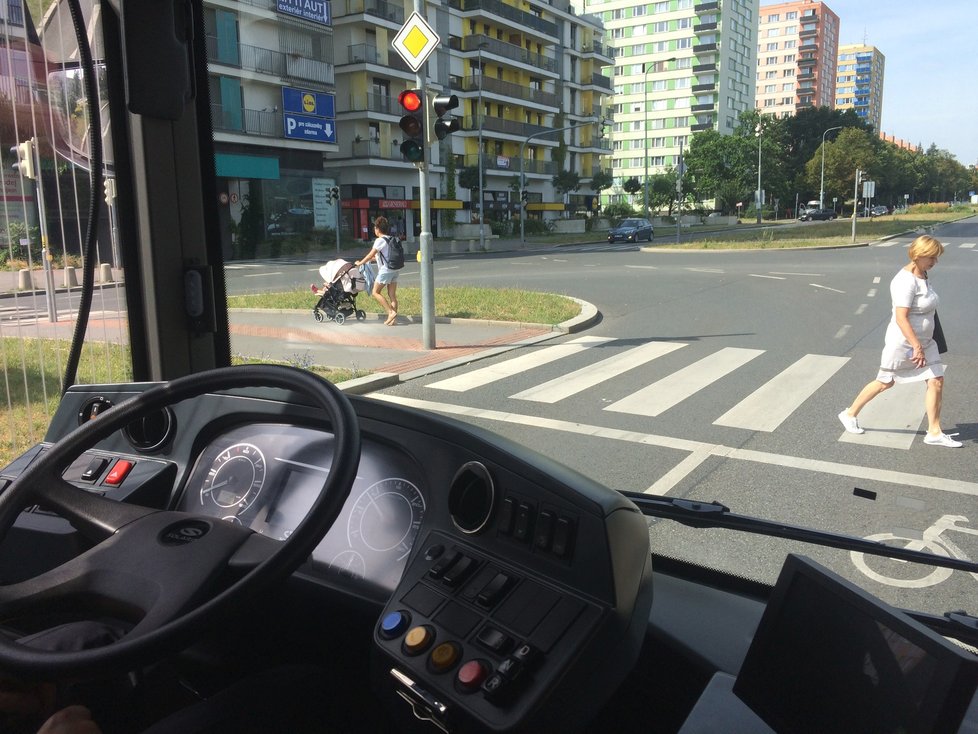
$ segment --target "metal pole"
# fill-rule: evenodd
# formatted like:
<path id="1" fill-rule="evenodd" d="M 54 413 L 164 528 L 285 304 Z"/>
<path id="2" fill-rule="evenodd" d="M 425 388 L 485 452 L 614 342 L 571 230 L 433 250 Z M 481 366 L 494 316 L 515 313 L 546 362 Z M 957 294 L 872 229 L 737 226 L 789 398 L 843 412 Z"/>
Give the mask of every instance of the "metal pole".
<path id="1" fill-rule="evenodd" d="M 338 196 L 335 203 L 336 225 L 336 250 L 338 255 L 340 253 L 341 245 L 340 231 L 341 225 L 341 198 Z M 339 183 L 337 180 L 335 184 L 338 192 L 339 190 Z"/>
<path id="2" fill-rule="evenodd" d="M 851 239 L 852 243 L 855 243 L 856 229 L 857 204 L 858 200 L 858 191 L 860 182 L 861 172 L 858 168 L 855 175 L 854 196 L 854 200 L 852 218 L 852 230 Z"/>
<path id="3" fill-rule="evenodd" d="M 821 178 L 820 185 L 819 208 L 824 209 L 824 179 L 825 157 L 825 135 L 829 132 L 843 128 L 841 126 L 837 126 L 828 129 L 822 133 L 821 158 Z"/>
<path id="4" fill-rule="evenodd" d="M 649 120 L 649 108 L 648 75 L 650 69 L 651 61 L 643 66 L 644 77 L 645 97 L 644 116 L 645 114 L 644 128 L 644 142 L 643 147 L 644 169 L 644 216 L 647 221 L 649 217 L 649 138 L 648 130 Z"/>
<path id="5" fill-rule="evenodd" d="M 677 210 L 676 233 L 676 244 L 679 245 L 680 239 L 680 234 L 682 210 L 682 180 L 684 171 L 683 166 L 683 139 L 680 137 L 680 143 L 679 164 L 677 167 Z"/>
<path id="6" fill-rule="evenodd" d="M 485 205 L 483 174 L 483 102 L 483 73 L 482 50 L 486 46 L 486 42 L 481 42 L 478 48 L 479 71 L 478 110 L 479 117 L 478 142 L 479 220 L 480 251 L 485 251 L 484 219 L 484 203 Z"/>
<path id="7" fill-rule="evenodd" d="M 428 182 L 428 161 L 432 150 L 427 140 L 427 133 L 423 133 L 424 161 L 418 164 L 420 193 L 420 219 L 421 227 L 419 247 L 421 255 L 420 272 L 423 349 L 433 350 L 436 346 L 435 333 L 434 283 L 433 274 L 433 238 L 430 228 L 430 196 Z M 416 74 L 416 86 L 421 92 L 422 103 L 427 105 L 427 60 L 420 67 Z M 423 0 L 414 0 L 414 11 L 423 16 Z M 432 113 L 426 109 L 426 115 Z"/>
<path id="8" fill-rule="evenodd" d="M 755 129 L 756 135 L 758 139 L 758 154 L 757 177 L 757 188 L 755 194 L 756 223 L 760 225 L 762 221 L 761 204 L 762 200 L 761 185 L 761 142 L 762 126 L 759 119 Z"/>
<path id="9" fill-rule="evenodd" d="M 525 188 L 524 157 L 525 147 L 528 142 L 535 138 L 560 133 L 569 130 L 594 124 L 594 122 L 589 122 L 585 123 L 579 123 L 561 128 L 552 130 L 546 130 L 529 135 L 521 144 L 520 149 L 520 174 L 519 179 L 522 192 Z M 520 218 L 520 237 L 521 247 L 525 247 L 525 216 L 526 210 L 524 209 Z M 598 118 L 599 123 L 601 118 Z"/>

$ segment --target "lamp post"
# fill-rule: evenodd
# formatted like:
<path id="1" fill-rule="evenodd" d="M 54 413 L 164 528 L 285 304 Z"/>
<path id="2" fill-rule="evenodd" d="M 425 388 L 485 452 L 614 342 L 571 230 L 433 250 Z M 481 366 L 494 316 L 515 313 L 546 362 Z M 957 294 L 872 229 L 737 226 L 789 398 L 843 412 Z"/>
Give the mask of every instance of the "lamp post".
<path id="1" fill-rule="evenodd" d="M 663 61 L 647 62 L 643 67 L 645 94 L 645 101 L 644 144 L 643 148 L 644 162 L 644 215 L 647 220 L 649 216 L 649 110 L 648 73 L 653 70 L 663 71 L 665 64 L 676 60 L 676 57 L 671 57 Z"/>
<path id="2" fill-rule="evenodd" d="M 820 185 L 819 208 L 824 209 L 824 179 L 825 157 L 825 137 L 827 133 L 836 130 L 842 129 L 842 126 L 837 126 L 825 130 L 822 135 L 821 154 L 821 174 Z"/>
<path id="3" fill-rule="evenodd" d="M 478 47 L 479 80 L 478 99 L 478 112 L 479 116 L 478 139 L 478 172 L 479 194 L 479 225 L 480 251 L 485 251 L 484 216 L 484 194 L 483 163 L 482 159 L 483 153 L 483 69 L 482 52 L 489 44 L 485 41 L 481 41 Z"/>
<path id="4" fill-rule="evenodd" d="M 761 208 L 762 204 L 761 175 L 761 147 L 762 125 L 759 118 L 755 128 L 755 134 L 758 140 L 758 153 L 757 176 L 757 188 L 755 194 L 756 224 L 761 224 L 762 220 Z"/>

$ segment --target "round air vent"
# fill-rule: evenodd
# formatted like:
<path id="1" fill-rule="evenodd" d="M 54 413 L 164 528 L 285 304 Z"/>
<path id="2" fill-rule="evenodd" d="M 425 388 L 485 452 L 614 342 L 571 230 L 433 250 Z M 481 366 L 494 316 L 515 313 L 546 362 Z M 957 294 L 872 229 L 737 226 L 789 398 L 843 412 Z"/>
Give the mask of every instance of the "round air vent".
<path id="1" fill-rule="evenodd" d="M 459 469 L 452 482 L 449 492 L 448 502 L 450 515 L 457 528 L 466 534 L 475 534 L 484 529 L 491 519 L 495 506 L 495 487 L 491 476 L 485 466 L 478 462 L 468 462 Z"/>
<path id="2" fill-rule="evenodd" d="M 139 451 L 148 452 L 156 451 L 169 442 L 175 432 L 176 424 L 175 416 L 168 407 L 158 411 L 153 412 L 131 423 L 124 428 L 123 432 L 129 442 Z"/>

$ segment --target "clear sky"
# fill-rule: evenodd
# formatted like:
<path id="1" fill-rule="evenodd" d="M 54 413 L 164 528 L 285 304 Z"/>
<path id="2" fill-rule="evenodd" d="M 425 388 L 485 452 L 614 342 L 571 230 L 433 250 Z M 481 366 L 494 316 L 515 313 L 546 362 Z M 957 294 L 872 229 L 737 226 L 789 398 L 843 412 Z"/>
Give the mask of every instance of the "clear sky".
<path id="1" fill-rule="evenodd" d="M 881 131 L 926 148 L 933 144 L 952 153 L 961 164 L 968 166 L 978 164 L 978 91 L 974 87 L 976 58 L 978 51 L 978 0 L 822 0 L 840 19 L 840 45 L 865 42 L 876 47 L 886 56 Z M 772 3 L 762 0 L 762 6 Z"/>

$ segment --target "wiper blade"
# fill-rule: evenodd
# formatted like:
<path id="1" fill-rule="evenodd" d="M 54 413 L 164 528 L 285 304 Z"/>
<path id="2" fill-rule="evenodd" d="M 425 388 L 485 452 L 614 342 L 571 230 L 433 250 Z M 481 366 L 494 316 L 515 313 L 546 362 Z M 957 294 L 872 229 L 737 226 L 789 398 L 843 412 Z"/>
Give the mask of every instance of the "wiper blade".
<path id="1" fill-rule="evenodd" d="M 625 491 L 620 492 L 637 505 L 644 515 L 674 520 L 691 527 L 702 528 L 721 528 L 793 540 L 935 566 L 978 573 L 978 563 L 969 560 L 943 556 L 921 551 L 887 545 L 883 543 L 845 534 L 835 533 L 733 513 L 720 502 L 703 502 L 680 498 L 672 498 Z"/>

